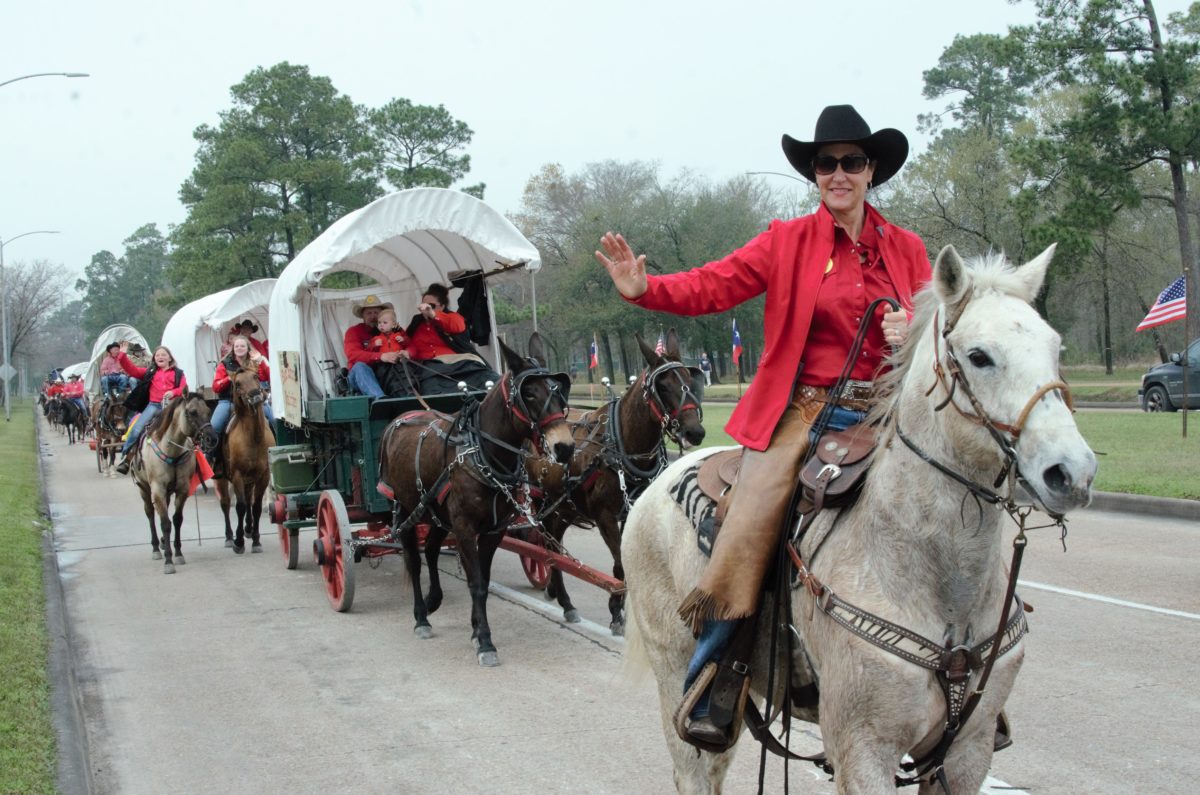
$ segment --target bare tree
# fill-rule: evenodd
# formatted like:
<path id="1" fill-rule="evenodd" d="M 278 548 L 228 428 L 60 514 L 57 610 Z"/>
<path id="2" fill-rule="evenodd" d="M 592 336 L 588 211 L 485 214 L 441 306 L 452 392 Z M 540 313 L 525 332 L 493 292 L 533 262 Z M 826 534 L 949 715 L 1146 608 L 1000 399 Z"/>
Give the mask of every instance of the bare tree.
<path id="1" fill-rule="evenodd" d="M 32 356 L 35 352 L 32 348 L 39 332 L 48 322 L 51 317 L 68 299 L 70 279 L 61 265 L 54 265 L 47 260 L 36 260 L 32 264 L 20 263 L 8 266 L 5 273 L 8 304 L 9 344 L 14 355 L 21 354 Z"/>

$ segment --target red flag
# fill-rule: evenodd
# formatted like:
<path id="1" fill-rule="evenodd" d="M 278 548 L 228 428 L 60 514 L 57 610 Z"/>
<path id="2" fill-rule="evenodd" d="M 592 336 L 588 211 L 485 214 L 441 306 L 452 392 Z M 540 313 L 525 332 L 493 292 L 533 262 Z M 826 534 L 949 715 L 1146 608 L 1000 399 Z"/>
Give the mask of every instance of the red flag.
<path id="1" fill-rule="evenodd" d="M 213 475 L 213 471 L 202 451 L 198 447 L 195 451 L 196 461 L 196 467 L 191 480 L 189 490 L 189 496 L 193 496 L 203 482 L 211 479 Z"/>
<path id="2" fill-rule="evenodd" d="M 1186 313 L 1186 276 L 1181 276 L 1167 287 L 1159 296 L 1147 315 L 1135 329 L 1135 332 L 1171 322 L 1183 318 Z"/>

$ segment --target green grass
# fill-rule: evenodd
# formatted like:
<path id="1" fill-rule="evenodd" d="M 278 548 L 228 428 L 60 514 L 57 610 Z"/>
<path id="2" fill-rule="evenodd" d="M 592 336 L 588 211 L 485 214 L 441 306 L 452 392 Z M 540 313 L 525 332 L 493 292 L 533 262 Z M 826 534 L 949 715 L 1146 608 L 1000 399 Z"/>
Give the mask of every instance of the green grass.
<path id="1" fill-rule="evenodd" d="M 1193 499 L 1200 499 L 1200 413 L 1189 413 L 1188 438 L 1182 438 L 1182 416 L 1177 413 L 1150 414 L 1139 412 L 1094 412 L 1082 411 L 1076 414 L 1077 425 L 1087 441 L 1098 454 L 1099 469 L 1095 488 L 1104 491 Z"/>
<path id="2" fill-rule="evenodd" d="M 0 421 L 0 793 L 52 793 L 55 789 L 56 749 L 50 717 L 49 686 L 47 676 L 47 638 L 42 570 L 41 532 L 34 522 L 40 519 L 39 481 L 33 410 L 28 401 L 13 405 L 11 422 Z"/>

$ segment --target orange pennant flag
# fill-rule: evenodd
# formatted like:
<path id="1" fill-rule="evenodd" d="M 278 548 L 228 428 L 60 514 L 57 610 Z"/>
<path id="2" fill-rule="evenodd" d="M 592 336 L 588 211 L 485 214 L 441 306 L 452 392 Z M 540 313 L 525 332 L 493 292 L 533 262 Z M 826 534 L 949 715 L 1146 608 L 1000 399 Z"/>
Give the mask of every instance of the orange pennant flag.
<path id="1" fill-rule="evenodd" d="M 193 496 L 203 482 L 211 479 L 213 475 L 213 471 L 202 451 L 198 447 L 195 451 L 196 461 L 196 467 L 190 483 L 189 496 Z"/>

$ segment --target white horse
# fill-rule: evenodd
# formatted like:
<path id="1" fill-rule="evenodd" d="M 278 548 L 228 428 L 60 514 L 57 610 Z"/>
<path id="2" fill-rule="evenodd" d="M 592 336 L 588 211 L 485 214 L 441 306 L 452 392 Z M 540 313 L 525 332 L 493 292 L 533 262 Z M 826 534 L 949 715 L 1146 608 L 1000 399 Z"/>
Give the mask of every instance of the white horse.
<path id="1" fill-rule="evenodd" d="M 824 512 L 807 532 L 799 548 L 801 587 L 791 590 L 794 626 L 804 648 L 793 655 L 797 670 L 815 673 L 819 686 L 818 714 L 797 712 L 800 719 L 817 720 L 839 793 L 895 792 L 895 776 L 906 753 L 919 761 L 938 746 L 951 713 L 936 671 L 903 658 L 901 652 L 937 663 L 945 649 L 977 647 L 998 632 L 1008 580 L 1001 538 L 1015 478 L 1008 474 L 1009 491 L 996 495 L 996 479 L 1011 462 L 1042 508 L 1057 516 L 1089 503 L 1097 460 L 1076 428 L 1059 375 L 1059 337 L 1029 305 L 1041 287 L 1054 246 L 1018 270 L 996 256 L 965 266 L 951 246 L 941 251 L 931 285 L 919 295 L 908 341 L 894 356 L 877 415 L 884 417 L 879 446 L 859 500 L 834 522 L 835 511 Z M 660 475 L 632 508 L 623 538 L 630 621 L 630 664 L 648 661 L 657 680 L 664 728 L 680 793 L 718 793 L 734 751 L 701 754 L 677 738 L 671 718 L 682 697 L 684 673 L 696 642 L 675 611 L 708 562 L 697 548 L 692 509 L 681 507 L 679 485 L 709 450 L 683 457 Z M 1011 606 L 1009 625 L 984 692 L 944 756 L 944 777 L 951 793 L 977 793 L 991 764 L 996 721 L 1022 664 L 1024 623 L 1019 603 Z M 765 693 L 768 634 L 763 629 L 752 671 L 755 692 Z M 965 698 L 978 688 L 985 648 L 955 698 Z M 943 790 L 930 769 L 922 776 L 921 795 Z M 890 630 L 881 621 L 901 627 L 928 644 Z M 871 616 L 862 620 L 837 604 L 849 604 Z M 865 638 L 871 633 L 884 640 L 883 648 Z"/>

